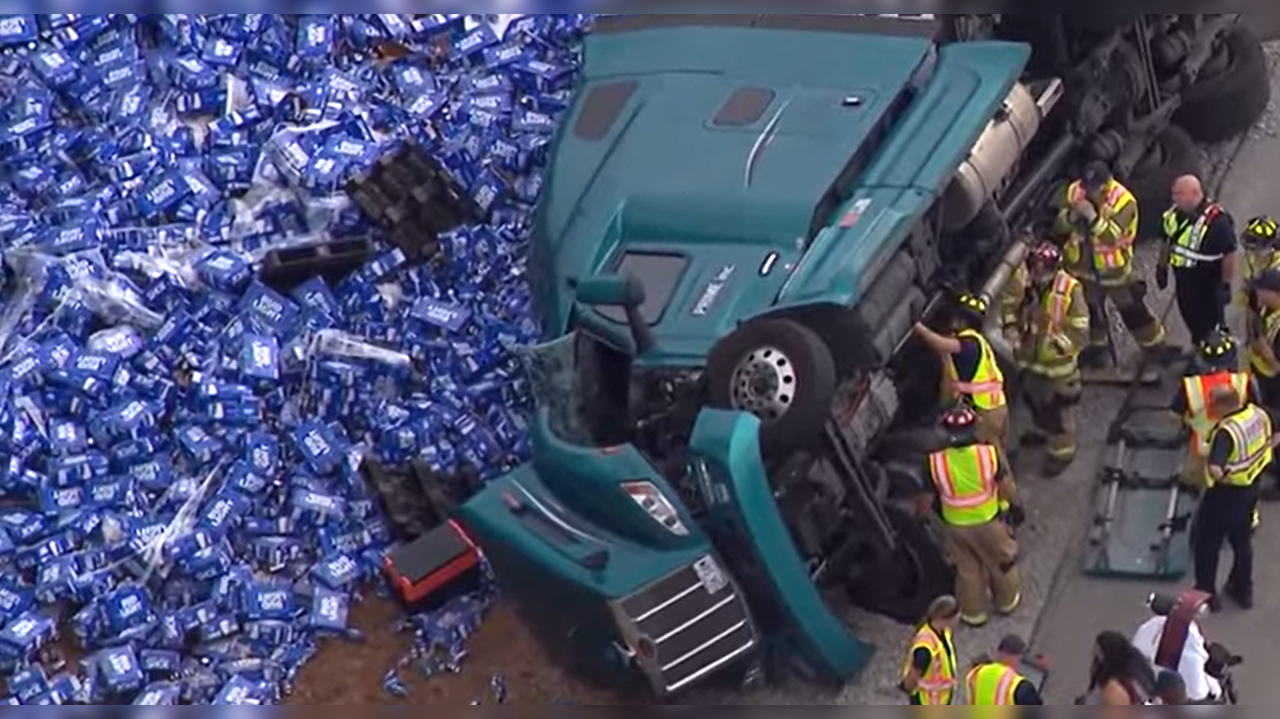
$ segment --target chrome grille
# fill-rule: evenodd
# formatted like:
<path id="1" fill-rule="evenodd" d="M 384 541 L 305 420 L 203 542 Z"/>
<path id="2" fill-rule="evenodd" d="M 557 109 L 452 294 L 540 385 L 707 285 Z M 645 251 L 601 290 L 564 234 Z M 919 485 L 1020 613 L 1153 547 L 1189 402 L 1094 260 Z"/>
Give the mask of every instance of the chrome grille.
<path id="1" fill-rule="evenodd" d="M 632 626 L 624 628 L 634 641 L 633 647 L 650 641 L 653 652 L 638 651 L 637 657 L 661 692 L 667 694 L 683 689 L 747 653 L 756 645 L 756 635 L 748 610 L 736 586 L 715 560 L 707 557 L 676 572 L 621 601 L 621 612 Z"/>

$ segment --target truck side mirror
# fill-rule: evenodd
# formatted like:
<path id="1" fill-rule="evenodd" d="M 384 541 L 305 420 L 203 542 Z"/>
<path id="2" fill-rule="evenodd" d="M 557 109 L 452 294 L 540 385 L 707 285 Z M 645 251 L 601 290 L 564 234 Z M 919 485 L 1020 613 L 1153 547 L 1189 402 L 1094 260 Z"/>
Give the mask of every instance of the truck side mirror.
<path id="1" fill-rule="evenodd" d="M 640 307 L 645 301 L 645 292 L 642 284 L 632 276 L 610 275 L 600 275 L 594 277 L 571 280 L 571 286 L 574 290 L 577 301 L 584 305 L 595 307 L 603 306 L 630 307 Z"/>
<path id="2" fill-rule="evenodd" d="M 574 291 L 576 299 L 582 305 L 594 307 L 611 306 L 623 308 L 632 337 L 637 355 L 644 354 L 654 347 L 655 341 L 651 329 L 640 311 L 646 300 L 645 288 L 639 280 L 629 275 L 624 276 L 613 274 L 570 280 L 570 286 Z"/>

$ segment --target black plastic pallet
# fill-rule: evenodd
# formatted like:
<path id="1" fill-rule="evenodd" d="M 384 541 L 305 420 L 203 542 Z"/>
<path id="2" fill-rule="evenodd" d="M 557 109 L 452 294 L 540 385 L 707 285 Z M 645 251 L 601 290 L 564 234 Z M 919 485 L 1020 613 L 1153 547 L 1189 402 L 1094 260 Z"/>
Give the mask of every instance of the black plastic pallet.
<path id="1" fill-rule="evenodd" d="M 374 241 L 368 238 L 355 238 L 303 245 L 270 251 L 264 258 L 259 274 L 264 283 L 277 290 L 288 291 L 315 277 L 321 277 L 332 284 L 336 284 L 373 257 L 378 250 Z"/>
<path id="2" fill-rule="evenodd" d="M 373 224 L 387 233 L 389 241 L 401 250 L 411 262 L 433 258 L 439 250 L 438 236 L 467 223 L 478 222 L 484 219 L 482 211 L 448 170 L 418 143 L 408 143 L 384 156 L 367 172 L 351 181 L 346 188 L 348 196 Z"/>

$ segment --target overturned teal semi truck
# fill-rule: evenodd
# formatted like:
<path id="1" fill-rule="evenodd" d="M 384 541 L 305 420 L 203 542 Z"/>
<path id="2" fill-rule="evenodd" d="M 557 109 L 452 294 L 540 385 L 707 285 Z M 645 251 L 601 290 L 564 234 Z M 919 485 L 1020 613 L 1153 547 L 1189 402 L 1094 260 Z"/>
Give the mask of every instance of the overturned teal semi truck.
<path id="1" fill-rule="evenodd" d="M 929 485 L 920 468 L 935 436 L 939 363 L 908 338 L 943 287 L 963 286 L 995 292 L 1020 257 L 1018 237 L 1068 173 L 1090 158 L 1108 160 L 1146 206 L 1166 208 L 1170 179 L 1199 167 L 1191 135 L 1215 140 L 1246 128 L 1267 104 L 1265 70 L 1260 43 L 1230 15 L 978 16 L 642 15 L 603 17 L 586 45 L 583 83 L 554 148 L 530 259 L 546 342 L 527 357 L 539 397 L 531 462 L 491 483 L 459 509 L 457 517 L 484 549 L 506 593 L 557 656 L 592 678 L 669 698 L 711 680 L 792 672 L 835 685 L 855 677 L 873 652 L 846 623 L 853 606 L 912 622 L 954 580 L 934 535 L 911 513 L 910 498 Z"/>

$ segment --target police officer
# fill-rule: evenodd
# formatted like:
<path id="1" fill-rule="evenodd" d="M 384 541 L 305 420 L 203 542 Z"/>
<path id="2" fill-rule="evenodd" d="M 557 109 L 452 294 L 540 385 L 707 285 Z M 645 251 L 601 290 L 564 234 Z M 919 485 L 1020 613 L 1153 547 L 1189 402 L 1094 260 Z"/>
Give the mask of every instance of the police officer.
<path id="1" fill-rule="evenodd" d="M 1062 253 L 1053 243 L 1042 243 L 1031 251 L 1024 266 L 1014 273 L 1001 300 L 1001 320 L 1006 340 L 1015 348 L 1015 355 L 1022 371 L 1021 384 L 1030 408 L 1035 431 L 1023 439 L 1030 444 L 1046 440 L 1047 462 L 1043 472 L 1048 476 L 1059 474 L 1074 460 L 1077 452 L 1075 410 L 1082 396 L 1079 358 L 1089 336 L 1089 311 L 1081 283 L 1061 268 Z"/>
<path id="2" fill-rule="evenodd" d="M 953 705 L 957 684 L 957 662 L 953 639 L 953 631 L 960 614 L 960 605 L 955 597 L 947 595 L 935 599 L 931 604 L 911 643 L 899 688 L 910 696 L 910 705 Z"/>
<path id="3" fill-rule="evenodd" d="M 956 570 L 956 584 L 963 623 L 975 627 L 985 625 L 989 620 L 988 609 L 994 600 L 996 611 L 1002 615 L 1011 615 L 1021 603 L 1021 576 L 1017 564 L 1018 548 L 1012 528 L 1024 522 L 1025 515 L 1016 501 L 1016 489 L 1007 472 L 1000 452 L 994 445 L 980 442 L 976 436 L 977 414 L 964 404 L 944 413 L 941 424 L 948 438 L 948 446 L 928 456 L 927 472 L 936 493 L 928 498 L 934 500 L 943 523 L 944 548 Z"/>
<path id="4" fill-rule="evenodd" d="M 1200 345 L 1197 366 L 1183 381 L 1182 386 L 1174 396 L 1171 408 L 1182 417 L 1190 432 L 1189 457 L 1185 479 L 1190 485 L 1202 489 L 1207 486 L 1206 463 L 1210 448 L 1209 441 L 1210 434 L 1222 417 L 1213 413 L 1210 395 L 1215 388 L 1224 386 L 1233 388 L 1240 397 L 1258 398 L 1250 374 L 1241 371 L 1237 345 L 1230 335 L 1220 328 L 1209 335 Z"/>
<path id="5" fill-rule="evenodd" d="M 1027 652 L 1027 643 L 1018 635 L 1006 635 L 999 643 L 994 661 L 980 663 L 969 672 L 966 678 L 966 689 L 970 705 L 1044 705 L 1043 701 L 1037 688 L 1017 671 Z"/>
<path id="6" fill-rule="evenodd" d="M 1275 444 L 1271 419 L 1267 412 L 1257 405 L 1248 401 L 1231 386 L 1219 386 L 1210 391 L 1211 408 L 1223 417 L 1210 435 L 1210 450 L 1207 464 L 1211 486 L 1205 493 L 1199 510 L 1197 535 L 1194 543 L 1196 590 L 1215 596 L 1212 606 L 1219 609 L 1218 590 L 1218 564 L 1223 543 L 1230 543 L 1233 554 L 1233 565 L 1223 593 L 1245 610 L 1253 607 L 1253 555 L 1251 518 L 1258 502 L 1258 479 L 1271 466 Z"/>
<path id="7" fill-rule="evenodd" d="M 1231 300 L 1231 289 L 1236 271 L 1236 256 L 1238 245 L 1231 217 L 1221 206 L 1207 198 L 1200 179 L 1189 174 L 1177 179 L 1172 189 L 1173 206 L 1164 215 L 1163 230 L 1166 242 L 1162 258 L 1157 270 L 1157 284 L 1162 289 L 1168 286 L 1170 269 L 1173 271 L 1178 308 L 1195 344 L 1203 342 L 1214 329 L 1225 324 L 1225 307 Z"/>
<path id="8" fill-rule="evenodd" d="M 1162 348 L 1166 338 L 1165 328 L 1146 305 L 1145 287 L 1134 271 L 1134 248 L 1139 226 L 1139 209 L 1134 195 L 1115 179 L 1104 162 L 1091 162 L 1085 168 L 1081 178 L 1068 186 L 1055 226 L 1055 232 L 1067 238 L 1065 246 L 1065 269 L 1084 284 L 1089 300 L 1091 330 L 1088 351 L 1084 355 L 1092 364 L 1106 359 L 1109 340 L 1105 314 L 1107 298 L 1114 303 L 1126 327 L 1144 351 L 1155 352 Z"/>
<path id="9" fill-rule="evenodd" d="M 978 440 L 1005 449 L 1009 424 L 1009 413 L 1005 390 L 1004 376 L 992 347 L 982 333 L 988 306 L 986 299 L 962 292 L 957 298 L 951 318 L 951 333 L 941 334 L 922 324 L 916 324 L 915 331 L 922 341 L 942 358 L 944 373 L 944 406 L 963 400 L 976 410 L 978 419 L 976 431 Z"/>

